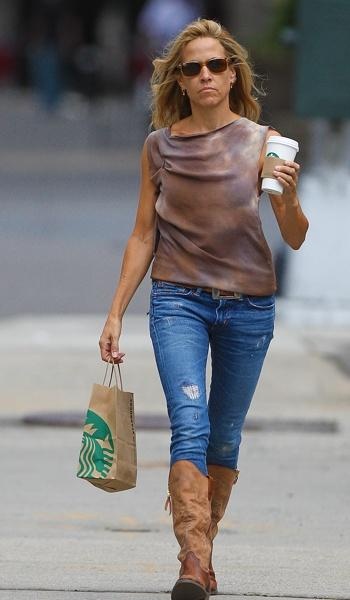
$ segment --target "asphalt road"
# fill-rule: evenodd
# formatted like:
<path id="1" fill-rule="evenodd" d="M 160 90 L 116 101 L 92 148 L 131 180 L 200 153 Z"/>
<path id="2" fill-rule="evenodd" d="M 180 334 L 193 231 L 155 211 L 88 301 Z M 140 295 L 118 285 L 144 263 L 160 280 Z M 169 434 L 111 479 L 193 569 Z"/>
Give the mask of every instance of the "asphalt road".
<path id="1" fill-rule="evenodd" d="M 82 430 L 59 429 L 16 426 L 3 428 L 0 442 L 1 456 L 11 456 L 2 469 L 3 480 L 0 551 L 3 561 L 0 577 L 0 598 L 43 598 L 59 600 L 73 597 L 76 590 L 82 598 L 111 598 L 112 591 L 119 598 L 147 598 L 150 593 L 163 599 L 176 579 L 178 568 L 177 545 L 171 530 L 171 520 L 163 508 L 167 485 L 169 433 L 138 433 L 139 475 L 137 489 L 117 494 L 106 494 L 74 477 Z M 348 598 L 350 593 L 348 574 L 349 546 L 346 533 L 348 485 L 346 474 L 346 449 L 348 445 L 345 431 L 337 434 L 269 434 L 258 432 L 246 433 L 240 461 L 241 476 L 215 546 L 214 565 L 216 562 L 221 593 L 232 598 L 251 596 L 314 598 Z M 17 590 L 27 590 L 28 596 L 19 595 Z"/>
<path id="2" fill-rule="evenodd" d="M 130 170 L 126 173 L 68 173 L 56 174 L 50 173 L 10 175 L 2 180 L 0 206 L 1 213 L 0 228 L 0 276 L 3 283 L 0 307 L 0 318 L 16 314 L 69 313 L 87 313 L 106 312 L 118 277 L 123 248 L 132 227 L 137 202 L 138 186 L 138 174 Z M 139 312 L 146 311 L 146 293 L 140 293 L 132 304 L 132 310 Z"/>
<path id="3" fill-rule="evenodd" d="M 138 194 L 138 171 L 139 153 L 145 133 L 145 128 L 130 99 L 119 99 L 91 107 L 68 98 L 59 114 L 48 116 L 38 109 L 33 97 L 6 90 L 0 97 L 0 126 L 2 134 L 0 141 L 0 276 L 2 283 L 0 317 L 22 314 L 69 313 L 106 313 L 119 273 L 122 251 L 133 224 Z M 130 309 L 143 313 L 147 305 L 147 282 Z"/>

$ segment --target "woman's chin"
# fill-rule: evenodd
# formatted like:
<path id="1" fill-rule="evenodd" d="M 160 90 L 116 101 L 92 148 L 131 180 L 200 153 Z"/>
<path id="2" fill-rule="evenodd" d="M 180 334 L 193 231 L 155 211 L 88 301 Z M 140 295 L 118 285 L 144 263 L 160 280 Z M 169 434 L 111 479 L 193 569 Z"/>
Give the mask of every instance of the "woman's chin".
<path id="1" fill-rule="evenodd" d="M 215 106 L 220 104 L 220 99 L 216 96 L 211 95 L 207 94 L 201 94 L 198 99 L 198 105 L 202 106 L 215 107 Z"/>

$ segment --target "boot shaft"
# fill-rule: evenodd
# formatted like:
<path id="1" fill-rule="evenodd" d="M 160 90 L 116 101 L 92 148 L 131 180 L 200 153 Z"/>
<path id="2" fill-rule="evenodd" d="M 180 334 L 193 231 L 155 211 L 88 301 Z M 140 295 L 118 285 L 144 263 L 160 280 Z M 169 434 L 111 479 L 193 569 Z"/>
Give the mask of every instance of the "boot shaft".
<path id="1" fill-rule="evenodd" d="M 211 550 L 211 545 L 209 539 L 209 532 L 211 525 L 211 510 L 209 496 L 209 478 L 204 475 L 199 470 L 191 461 L 181 460 L 172 465 L 169 475 L 169 489 L 173 519 L 174 532 L 180 546 L 180 551 L 177 558 L 183 563 L 187 554 L 191 551 L 198 559 L 202 569 L 208 570 Z"/>
<path id="2" fill-rule="evenodd" d="M 218 524 L 223 517 L 225 513 L 232 490 L 233 485 L 235 485 L 238 479 L 239 471 L 231 469 L 218 465 L 208 465 L 208 472 L 212 482 L 210 499 L 211 505 L 211 518 L 210 537 L 212 541 L 218 532 Z"/>

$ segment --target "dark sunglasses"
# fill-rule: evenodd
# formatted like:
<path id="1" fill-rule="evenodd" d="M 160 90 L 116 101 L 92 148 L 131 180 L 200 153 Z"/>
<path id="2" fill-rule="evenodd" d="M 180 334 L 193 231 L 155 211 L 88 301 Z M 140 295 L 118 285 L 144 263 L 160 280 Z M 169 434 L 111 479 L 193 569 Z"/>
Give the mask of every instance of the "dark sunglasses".
<path id="1" fill-rule="evenodd" d="M 228 57 L 224 58 L 214 58 L 202 63 L 201 62 L 193 61 L 181 64 L 177 67 L 181 72 L 183 76 L 188 77 L 193 77 L 199 75 L 203 66 L 207 67 L 211 73 L 216 74 L 224 72 L 233 59 Z"/>

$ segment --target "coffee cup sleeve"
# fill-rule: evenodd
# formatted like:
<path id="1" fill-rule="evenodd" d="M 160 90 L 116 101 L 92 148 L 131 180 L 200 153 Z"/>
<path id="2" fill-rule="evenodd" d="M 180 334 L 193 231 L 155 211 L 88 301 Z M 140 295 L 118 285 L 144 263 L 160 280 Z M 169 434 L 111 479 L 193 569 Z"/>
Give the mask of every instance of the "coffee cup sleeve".
<path id="1" fill-rule="evenodd" d="M 263 168 L 261 176 L 263 178 L 271 178 L 276 179 L 275 175 L 273 174 L 274 168 L 278 165 L 284 165 L 284 160 L 280 158 L 272 157 L 268 157 L 266 156 L 264 161 Z"/>

